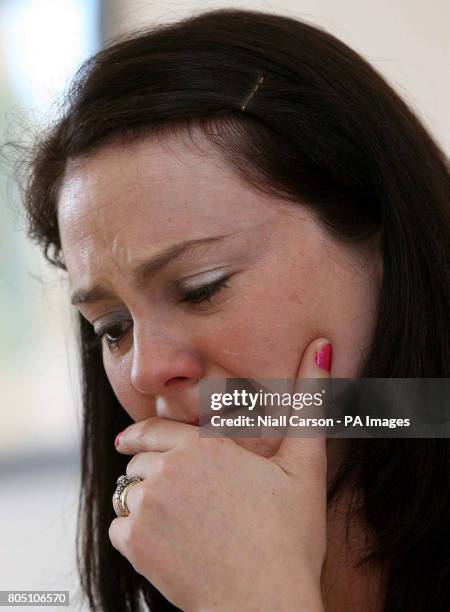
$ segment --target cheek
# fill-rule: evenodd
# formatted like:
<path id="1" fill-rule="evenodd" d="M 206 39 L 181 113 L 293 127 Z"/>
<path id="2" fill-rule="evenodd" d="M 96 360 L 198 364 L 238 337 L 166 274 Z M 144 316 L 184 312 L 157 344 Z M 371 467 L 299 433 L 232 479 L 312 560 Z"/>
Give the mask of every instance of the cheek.
<path id="1" fill-rule="evenodd" d="M 300 294 L 284 286 L 283 278 L 278 278 L 276 287 L 274 281 L 270 290 L 258 290 L 247 293 L 224 312 L 220 327 L 214 331 L 215 344 L 211 346 L 215 359 L 221 367 L 239 377 L 274 378 L 289 378 L 295 373 L 306 345 L 312 340 L 316 329 L 306 305 Z"/>
<path id="2" fill-rule="evenodd" d="M 192 319 L 187 326 L 190 330 L 189 339 L 193 351 L 201 356 L 206 366 L 207 376 L 218 376 L 258 378 L 291 378 L 295 375 L 305 348 L 316 335 L 317 327 L 311 313 L 317 314 L 317 305 L 311 308 L 311 303 L 316 303 L 313 279 L 309 275 L 307 287 L 304 281 L 302 288 L 292 289 L 292 278 L 297 276 L 299 272 L 285 269 L 266 279 L 259 273 L 258 281 L 249 282 L 220 312 L 210 317 L 198 318 L 198 325 Z M 130 383 L 130 352 L 123 356 L 110 355 L 105 348 L 104 362 L 107 375 L 116 396 L 123 407 L 135 421 L 144 419 L 156 414 L 154 403 L 135 390 Z M 259 454 L 271 453 L 272 447 L 279 443 L 275 440 L 268 445 L 260 439 L 250 439 L 247 443 Z"/>
<path id="3" fill-rule="evenodd" d="M 130 380 L 130 365 L 128 356 L 115 358 L 107 353 L 104 357 L 104 365 L 106 373 L 112 388 L 119 402 L 132 419 L 136 422 L 156 415 L 154 403 L 137 392 L 132 386 Z"/>

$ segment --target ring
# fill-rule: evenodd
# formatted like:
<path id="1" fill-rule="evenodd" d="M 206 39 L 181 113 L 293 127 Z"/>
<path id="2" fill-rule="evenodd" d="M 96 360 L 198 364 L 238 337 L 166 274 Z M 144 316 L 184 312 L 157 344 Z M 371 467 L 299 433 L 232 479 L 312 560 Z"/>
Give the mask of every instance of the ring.
<path id="1" fill-rule="evenodd" d="M 119 508 L 120 516 L 124 517 L 129 515 L 130 513 L 126 503 L 126 496 L 131 486 L 137 482 L 143 481 L 143 478 L 137 476 L 133 477 L 129 477 L 125 475 L 120 475 L 117 480 L 117 486 L 115 492 L 115 499 Z"/>

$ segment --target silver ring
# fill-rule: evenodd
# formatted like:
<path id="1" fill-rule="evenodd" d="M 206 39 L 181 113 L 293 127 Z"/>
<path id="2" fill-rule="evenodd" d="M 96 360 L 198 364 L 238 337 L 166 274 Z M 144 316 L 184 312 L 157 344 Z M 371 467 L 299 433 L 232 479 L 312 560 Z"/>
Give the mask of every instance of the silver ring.
<path id="1" fill-rule="evenodd" d="M 122 475 L 117 478 L 117 485 L 114 496 L 118 507 L 120 512 L 120 516 L 128 516 L 130 513 L 126 503 L 126 496 L 129 489 L 134 483 L 143 481 L 143 478 L 137 476 L 133 477 L 129 477 L 126 475 Z"/>

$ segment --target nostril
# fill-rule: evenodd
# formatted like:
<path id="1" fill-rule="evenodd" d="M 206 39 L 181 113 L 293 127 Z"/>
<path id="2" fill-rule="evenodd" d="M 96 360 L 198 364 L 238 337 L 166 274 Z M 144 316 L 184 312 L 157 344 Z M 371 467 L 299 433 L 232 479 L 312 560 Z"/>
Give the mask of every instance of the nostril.
<path id="1" fill-rule="evenodd" d="M 167 380 L 166 385 L 169 385 L 175 382 L 179 382 L 182 381 L 187 380 L 187 377 L 184 377 L 180 376 L 178 377 L 174 377 L 168 381 Z"/>

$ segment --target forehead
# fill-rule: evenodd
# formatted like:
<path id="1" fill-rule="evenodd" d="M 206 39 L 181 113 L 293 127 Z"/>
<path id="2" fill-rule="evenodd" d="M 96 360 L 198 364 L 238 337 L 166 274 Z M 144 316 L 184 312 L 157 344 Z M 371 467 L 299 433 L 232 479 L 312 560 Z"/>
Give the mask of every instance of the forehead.
<path id="1" fill-rule="evenodd" d="M 209 234 L 218 234 L 248 229 L 265 222 L 275 214 L 274 208 L 263 206 L 264 195 L 255 190 L 227 166 L 209 144 L 203 141 L 200 148 L 178 137 L 163 139 L 148 138 L 139 142 L 107 145 L 89 158 L 76 160 L 68 168 L 58 197 L 58 219 L 65 262 L 74 255 L 77 259 L 97 256 L 115 249 L 127 249 L 129 258 L 141 247 L 149 250 L 163 248 L 181 240 L 202 238 Z"/>

